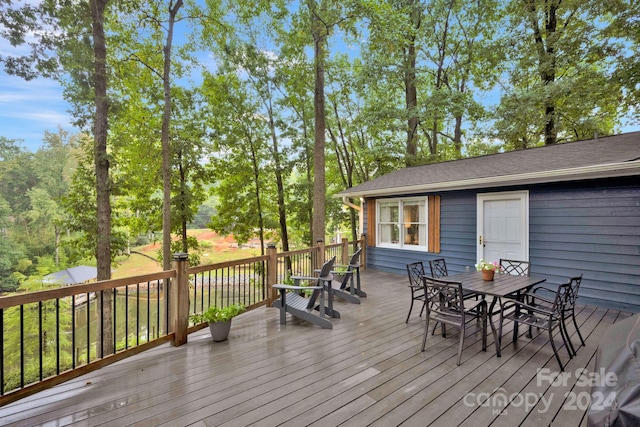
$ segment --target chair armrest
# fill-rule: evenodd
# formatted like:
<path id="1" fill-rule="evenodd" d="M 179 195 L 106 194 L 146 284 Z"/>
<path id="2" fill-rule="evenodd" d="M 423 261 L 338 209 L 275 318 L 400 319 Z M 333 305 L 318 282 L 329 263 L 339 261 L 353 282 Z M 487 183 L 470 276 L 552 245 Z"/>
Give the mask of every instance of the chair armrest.
<path id="1" fill-rule="evenodd" d="M 549 316 L 554 314 L 552 311 L 544 309 L 539 306 L 535 306 L 531 305 L 515 300 L 509 299 L 508 302 L 502 305 L 501 309 L 502 313 L 510 308 L 518 306 L 520 310 L 525 310 L 529 311 L 533 313 L 537 313 Z"/>
<path id="2" fill-rule="evenodd" d="M 471 303 L 469 301 L 465 301 L 463 304 L 464 312 L 466 313 L 476 309 L 479 307 L 482 307 L 486 309 L 487 304 L 485 300 L 480 299 Z"/>
<path id="3" fill-rule="evenodd" d="M 540 290 L 556 295 L 557 291 L 547 288 L 547 287 L 540 286 L 535 288 L 532 291 L 532 293 L 535 293 Z"/>
<path id="4" fill-rule="evenodd" d="M 300 281 L 300 280 L 317 281 L 318 279 L 318 277 L 299 276 L 290 276 L 290 279 Z"/>
<path id="5" fill-rule="evenodd" d="M 551 299 L 540 295 L 536 295 L 534 290 L 534 292 L 530 293 L 526 295 L 527 300 L 527 304 L 534 305 L 536 304 L 536 300 L 537 300 L 550 305 L 554 304 L 554 299 Z"/>
<path id="6" fill-rule="evenodd" d="M 323 286 L 297 286 L 282 284 L 275 284 L 271 286 L 276 289 L 287 290 L 299 290 L 318 289 L 323 289 Z"/>

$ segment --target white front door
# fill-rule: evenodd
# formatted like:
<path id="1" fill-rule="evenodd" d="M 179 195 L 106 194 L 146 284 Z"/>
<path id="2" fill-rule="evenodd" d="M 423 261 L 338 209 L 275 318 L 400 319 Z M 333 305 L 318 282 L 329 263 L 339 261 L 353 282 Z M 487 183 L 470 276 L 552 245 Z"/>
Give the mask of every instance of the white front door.
<path id="1" fill-rule="evenodd" d="M 517 191 L 515 192 L 487 193 L 477 195 L 477 226 L 478 234 L 476 243 L 477 247 L 477 260 L 493 261 L 497 262 L 501 259 L 528 260 L 529 256 L 528 250 L 529 246 L 529 216 L 528 191 Z"/>

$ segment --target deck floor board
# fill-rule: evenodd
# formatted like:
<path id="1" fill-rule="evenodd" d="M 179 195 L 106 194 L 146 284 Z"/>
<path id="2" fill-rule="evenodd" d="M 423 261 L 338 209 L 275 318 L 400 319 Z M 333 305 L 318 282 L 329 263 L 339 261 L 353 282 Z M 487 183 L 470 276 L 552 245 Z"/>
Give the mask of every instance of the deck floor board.
<path id="1" fill-rule="evenodd" d="M 486 425 L 499 426 L 586 425 L 585 409 L 572 410 L 565 395 L 589 393 L 589 388 L 577 383 L 576 370 L 592 371 L 598 342 L 612 323 L 632 313 L 580 305 L 577 319 L 586 344 L 565 367 L 571 378 L 561 385 L 539 384 L 538 369 L 559 372 L 546 332 L 534 332 L 532 339 L 527 338 L 525 328 L 521 326 L 516 346 L 512 342 L 513 323 L 506 323 L 502 341 L 502 357 L 496 357 L 493 337 L 489 331 L 487 351 L 482 351 L 480 327 L 471 326 L 466 332 L 461 366 L 455 366 L 459 333 L 453 327 L 445 339 L 437 332 L 428 337 L 426 351 L 420 351 L 424 327 L 424 317 L 419 317 L 420 306 L 415 305 L 409 322 L 405 323 L 410 297 L 406 277 L 377 271 L 363 271 L 362 284 L 368 296 L 359 305 L 337 300 L 335 305 L 341 314 L 341 319 L 331 319 L 334 329 L 326 330 L 288 316 L 286 325 L 279 325 L 279 309 L 262 307 L 234 319 L 229 340 L 221 343 L 212 342 L 207 328 L 191 334 L 186 345 L 178 347 L 163 345 L 0 408 L 0 425 L 27 426 L 195 426 L 354 426 L 415 426 Z M 497 400 L 503 394 L 517 396 L 536 396 L 549 402 L 548 407 L 540 400 L 530 407 L 518 404 L 516 400 L 502 404 Z M 566 363 L 569 357 L 557 335 L 561 359 Z M 574 346 L 580 341 L 570 326 Z"/>

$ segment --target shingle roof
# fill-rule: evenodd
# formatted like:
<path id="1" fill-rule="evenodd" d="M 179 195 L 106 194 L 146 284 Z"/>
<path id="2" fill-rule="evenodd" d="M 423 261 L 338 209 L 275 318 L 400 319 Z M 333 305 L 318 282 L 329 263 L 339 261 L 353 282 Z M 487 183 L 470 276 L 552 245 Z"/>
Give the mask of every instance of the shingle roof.
<path id="1" fill-rule="evenodd" d="M 462 159 L 433 164 L 403 168 L 338 193 L 336 197 L 360 197 L 376 195 L 406 194 L 419 191 L 437 191 L 535 183 L 552 182 L 622 176 L 640 175 L 640 131 L 594 139 Z"/>
<path id="2" fill-rule="evenodd" d="M 78 266 L 63 270 L 44 276 L 43 280 L 48 283 L 59 283 L 67 285 L 72 284 L 79 284 L 97 278 L 97 268 L 90 266 Z"/>

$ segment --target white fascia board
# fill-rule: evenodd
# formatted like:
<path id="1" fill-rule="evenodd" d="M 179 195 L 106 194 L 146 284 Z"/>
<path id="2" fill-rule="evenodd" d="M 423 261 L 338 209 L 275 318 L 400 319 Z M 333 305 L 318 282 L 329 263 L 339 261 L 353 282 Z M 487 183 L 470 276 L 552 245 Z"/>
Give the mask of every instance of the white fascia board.
<path id="1" fill-rule="evenodd" d="M 439 192 L 483 188 L 498 186 L 511 186 L 571 181 L 640 175 L 640 161 L 636 161 L 562 169 L 526 173 L 522 174 L 498 176 L 443 182 L 361 191 L 351 193 L 347 190 L 339 193 L 337 197 L 364 197 L 396 195 L 430 192 Z"/>

